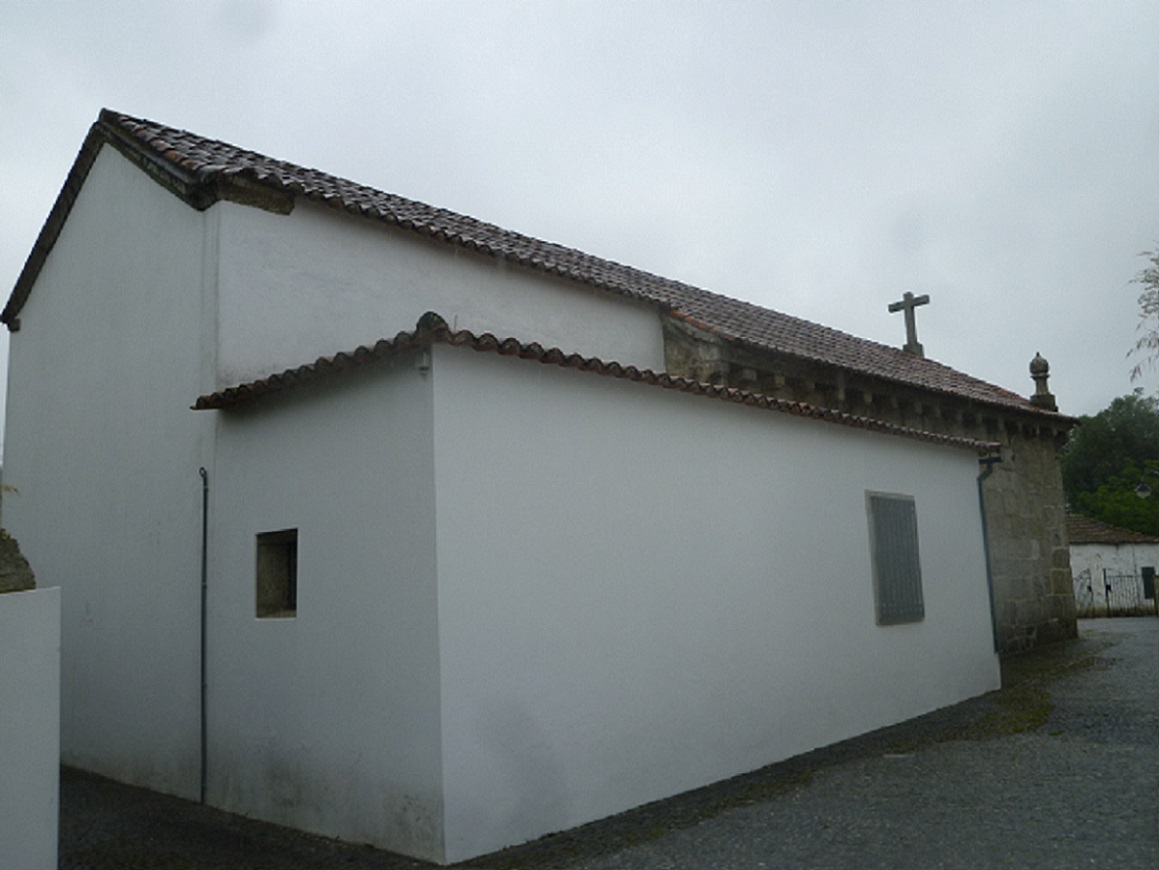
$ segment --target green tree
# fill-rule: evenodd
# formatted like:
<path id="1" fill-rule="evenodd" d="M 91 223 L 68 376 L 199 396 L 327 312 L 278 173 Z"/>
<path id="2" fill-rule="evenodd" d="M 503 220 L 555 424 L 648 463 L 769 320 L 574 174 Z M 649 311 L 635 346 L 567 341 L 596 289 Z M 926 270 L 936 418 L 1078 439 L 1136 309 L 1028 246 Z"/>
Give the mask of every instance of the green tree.
<path id="1" fill-rule="evenodd" d="M 1132 354 L 1140 354 L 1144 357 L 1132 368 L 1131 377 L 1133 381 L 1141 376 L 1144 367 L 1152 366 L 1159 357 L 1159 250 L 1144 252 L 1141 256 L 1149 257 L 1149 265 L 1138 272 L 1131 282 L 1142 285 L 1143 289 L 1138 298 L 1140 309 L 1140 322 L 1137 327 L 1141 333 Z"/>
<path id="2" fill-rule="evenodd" d="M 1159 474 L 1151 476 L 1150 471 L 1159 472 L 1159 399 L 1144 396 L 1141 389 L 1136 389 L 1133 394 L 1118 398 L 1097 415 L 1081 417 L 1079 426 L 1073 430 L 1061 458 L 1064 487 L 1068 504 L 1073 510 L 1114 525 L 1149 533 L 1153 515 L 1159 520 Z M 1141 499 L 1134 492 L 1144 478 L 1157 491 L 1152 499 Z"/>
<path id="3" fill-rule="evenodd" d="M 1142 468 L 1130 466 L 1101 485 L 1093 492 L 1078 493 L 1074 506 L 1077 512 L 1115 526 L 1147 534 L 1159 536 L 1159 462 L 1149 462 Z M 1145 498 L 1139 495 L 1142 484 L 1154 492 Z"/>

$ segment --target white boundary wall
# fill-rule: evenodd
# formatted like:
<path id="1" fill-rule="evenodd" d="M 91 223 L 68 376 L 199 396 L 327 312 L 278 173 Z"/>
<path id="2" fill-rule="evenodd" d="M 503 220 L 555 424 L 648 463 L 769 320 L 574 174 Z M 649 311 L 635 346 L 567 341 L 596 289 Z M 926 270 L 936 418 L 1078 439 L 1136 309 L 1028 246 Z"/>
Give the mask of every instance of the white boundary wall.
<path id="1" fill-rule="evenodd" d="M 0 866 L 17 870 L 54 870 L 57 866 L 59 797 L 60 629 L 60 588 L 46 588 L 0 595 Z"/>

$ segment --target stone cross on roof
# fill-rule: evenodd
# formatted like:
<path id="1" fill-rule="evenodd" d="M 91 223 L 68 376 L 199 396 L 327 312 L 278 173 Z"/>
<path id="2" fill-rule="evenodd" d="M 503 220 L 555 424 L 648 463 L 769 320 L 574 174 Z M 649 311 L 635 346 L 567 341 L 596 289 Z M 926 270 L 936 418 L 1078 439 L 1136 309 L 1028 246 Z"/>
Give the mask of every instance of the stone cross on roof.
<path id="1" fill-rule="evenodd" d="M 920 357 L 924 357 L 924 349 L 917 339 L 915 307 L 930 303 L 929 295 L 923 295 L 916 297 L 911 291 L 906 291 L 902 300 L 889 305 L 889 312 L 894 313 L 904 309 L 907 338 L 903 350 Z"/>

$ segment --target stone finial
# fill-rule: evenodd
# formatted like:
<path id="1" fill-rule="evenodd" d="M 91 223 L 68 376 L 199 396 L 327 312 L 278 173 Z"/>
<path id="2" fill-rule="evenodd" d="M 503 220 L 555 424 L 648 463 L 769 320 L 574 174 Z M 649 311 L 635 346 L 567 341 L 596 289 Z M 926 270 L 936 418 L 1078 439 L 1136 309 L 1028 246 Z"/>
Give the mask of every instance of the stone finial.
<path id="1" fill-rule="evenodd" d="M 1033 406 L 1056 412 L 1058 408 L 1054 396 L 1049 391 L 1047 384 L 1049 376 L 1049 362 L 1038 352 L 1030 363 L 1029 368 L 1031 376 L 1035 383 L 1035 391 L 1029 400 Z"/>

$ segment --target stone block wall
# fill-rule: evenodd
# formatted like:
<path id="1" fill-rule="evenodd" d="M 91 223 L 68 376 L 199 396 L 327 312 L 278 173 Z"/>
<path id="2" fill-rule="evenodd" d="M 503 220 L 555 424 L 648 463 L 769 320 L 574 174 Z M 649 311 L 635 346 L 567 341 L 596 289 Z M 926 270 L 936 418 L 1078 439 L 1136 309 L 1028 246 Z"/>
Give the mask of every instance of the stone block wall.
<path id="1" fill-rule="evenodd" d="M 6 530 L 0 529 L 0 594 L 9 592 L 29 590 L 35 588 L 35 577 L 27 561 L 22 554 L 15 539 L 10 536 Z"/>
<path id="2" fill-rule="evenodd" d="M 1000 651 L 1013 652 L 1078 635 L 1065 520 L 1065 502 L 1055 440 L 1031 435 L 1014 428 L 1003 441 L 1002 460 L 984 485 L 991 550 L 997 636 Z"/>

